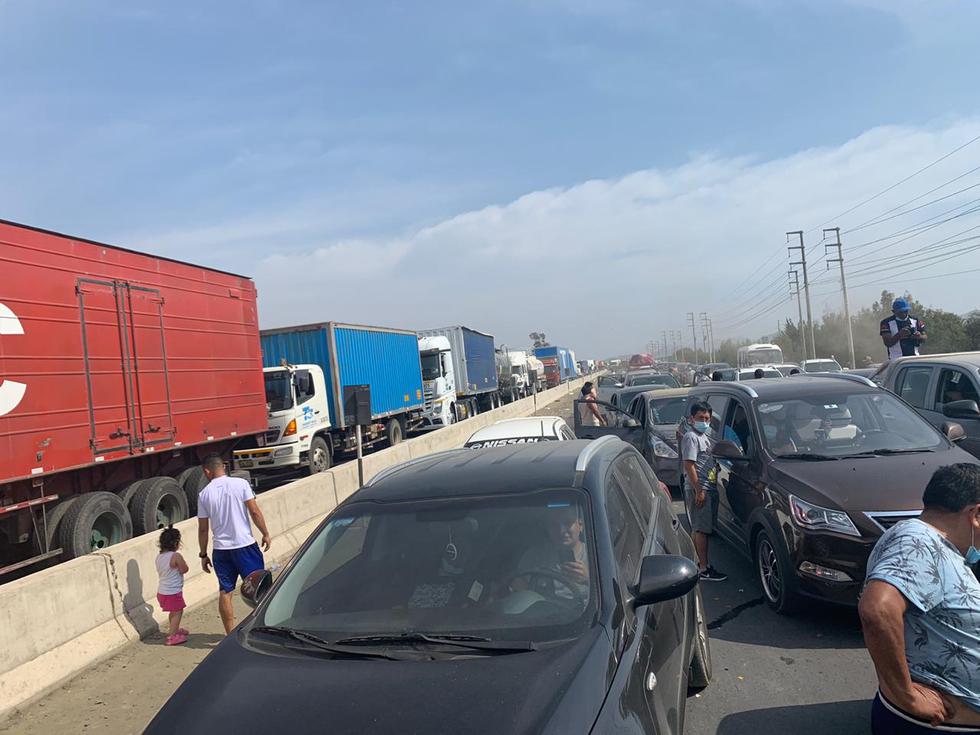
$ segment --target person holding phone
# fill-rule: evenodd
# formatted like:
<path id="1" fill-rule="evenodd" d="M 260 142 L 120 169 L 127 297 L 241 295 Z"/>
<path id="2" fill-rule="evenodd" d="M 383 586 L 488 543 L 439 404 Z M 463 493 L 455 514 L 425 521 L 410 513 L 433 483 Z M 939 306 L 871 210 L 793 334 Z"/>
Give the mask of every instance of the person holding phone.
<path id="1" fill-rule="evenodd" d="M 881 321 L 880 326 L 880 334 L 887 351 L 887 359 L 890 360 L 905 356 L 912 356 L 919 355 L 919 346 L 928 339 L 925 323 L 921 319 L 910 314 L 910 304 L 905 298 L 898 298 L 893 303 L 893 315 Z"/>
<path id="2" fill-rule="evenodd" d="M 533 546 L 522 556 L 518 564 L 518 571 L 526 573 L 513 587 L 528 588 L 527 582 L 531 581 L 533 585 L 543 582 L 552 584 L 554 596 L 571 599 L 575 595 L 588 598 L 589 572 L 588 550 L 584 540 L 584 522 L 580 506 L 573 504 L 547 508 L 547 540 Z M 542 578 L 534 579 L 535 570 L 560 577 L 563 582 L 556 579 L 548 581 Z"/>

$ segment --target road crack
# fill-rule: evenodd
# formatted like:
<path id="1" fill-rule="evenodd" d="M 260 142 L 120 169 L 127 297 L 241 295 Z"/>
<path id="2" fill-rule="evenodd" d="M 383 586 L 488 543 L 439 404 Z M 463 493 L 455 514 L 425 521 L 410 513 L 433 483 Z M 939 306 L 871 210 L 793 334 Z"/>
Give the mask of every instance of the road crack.
<path id="1" fill-rule="evenodd" d="M 712 621 L 708 623 L 707 630 L 715 630 L 730 622 L 736 618 L 742 613 L 747 610 L 765 603 L 765 598 L 761 596 L 759 597 L 742 603 L 732 608 Z"/>

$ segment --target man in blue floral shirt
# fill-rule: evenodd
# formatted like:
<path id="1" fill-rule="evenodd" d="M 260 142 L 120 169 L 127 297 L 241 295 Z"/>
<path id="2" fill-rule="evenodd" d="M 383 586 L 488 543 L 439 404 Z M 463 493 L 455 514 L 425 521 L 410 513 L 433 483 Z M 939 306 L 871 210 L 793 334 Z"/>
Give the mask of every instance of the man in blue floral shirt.
<path id="1" fill-rule="evenodd" d="M 928 483 L 923 497 L 924 511 L 918 519 L 899 522 L 881 537 L 868 561 L 867 583 L 859 605 L 866 643 L 878 676 L 879 690 L 872 707 L 872 730 L 877 735 L 886 733 L 899 735 L 941 732 L 980 733 L 980 584 L 970 566 L 980 560 L 975 538 L 980 527 L 980 466 L 965 463 L 939 468 Z"/>

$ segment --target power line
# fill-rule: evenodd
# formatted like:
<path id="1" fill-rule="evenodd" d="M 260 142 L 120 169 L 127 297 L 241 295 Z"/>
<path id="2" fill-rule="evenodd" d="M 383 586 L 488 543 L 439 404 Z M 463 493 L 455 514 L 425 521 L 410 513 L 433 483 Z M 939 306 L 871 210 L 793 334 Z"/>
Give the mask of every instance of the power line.
<path id="1" fill-rule="evenodd" d="M 933 205 L 941 201 L 945 200 L 969 190 L 980 187 L 980 183 L 978 183 L 963 188 L 939 198 L 934 199 L 915 207 L 887 216 L 881 216 L 845 231 L 841 234 L 848 234 L 877 225 L 890 220 L 898 218 L 919 210 Z M 980 170 L 980 166 L 979 168 L 974 170 Z"/>

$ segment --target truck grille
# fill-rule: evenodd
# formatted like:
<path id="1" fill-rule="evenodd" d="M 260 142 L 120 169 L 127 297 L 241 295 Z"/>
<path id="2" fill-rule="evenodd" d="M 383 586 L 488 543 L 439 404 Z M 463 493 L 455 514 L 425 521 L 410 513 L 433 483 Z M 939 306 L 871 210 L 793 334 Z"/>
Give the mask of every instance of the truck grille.
<path id="1" fill-rule="evenodd" d="M 877 525 L 884 532 L 899 522 L 905 520 L 916 518 L 920 515 L 921 511 L 899 511 L 895 512 L 866 512 L 865 515 Z"/>
<path id="2" fill-rule="evenodd" d="M 270 429 L 265 434 L 265 438 L 266 444 L 273 444 L 277 442 L 279 438 L 279 429 Z"/>

